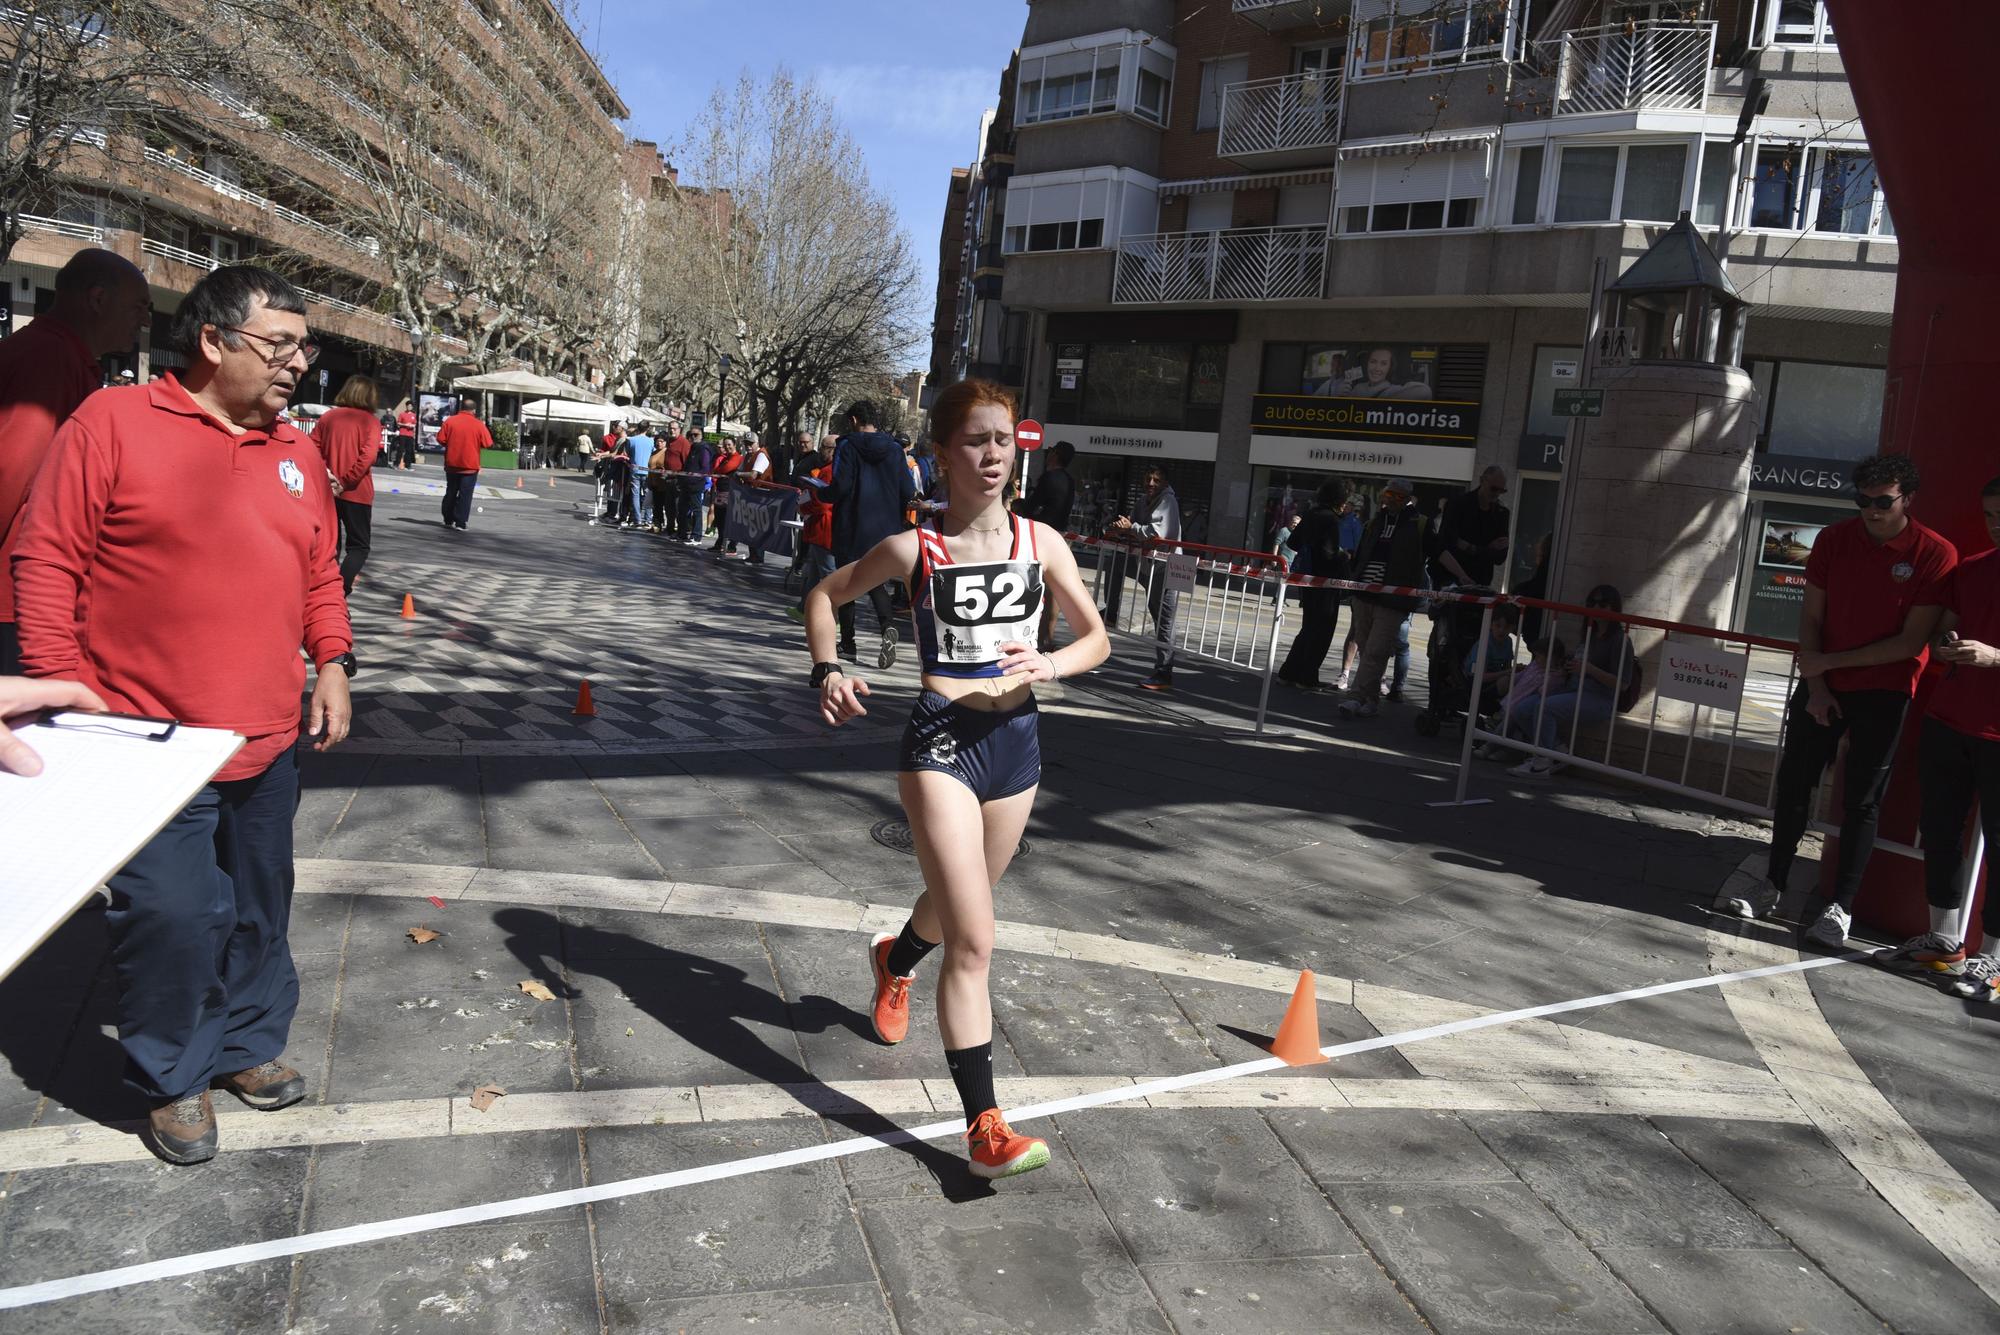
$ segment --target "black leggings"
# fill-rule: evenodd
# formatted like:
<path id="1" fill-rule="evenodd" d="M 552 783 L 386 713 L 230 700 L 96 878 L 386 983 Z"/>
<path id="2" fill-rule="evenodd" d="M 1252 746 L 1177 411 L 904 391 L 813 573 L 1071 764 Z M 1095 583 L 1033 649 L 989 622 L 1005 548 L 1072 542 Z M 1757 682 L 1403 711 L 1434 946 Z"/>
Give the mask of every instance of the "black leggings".
<path id="1" fill-rule="evenodd" d="M 1823 726 L 1806 710 L 1807 689 L 1801 681 L 1790 702 L 1774 800 L 1773 832 L 1768 870 L 1771 882 L 1784 886 L 1798 845 L 1809 823 L 1811 794 L 1846 733 L 1848 746 L 1841 787 L 1844 805 L 1834 896 L 1842 908 L 1851 910 L 1876 839 L 1879 809 L 1910 698 L 1900 691 L 1832 691 L 1839 711 Z"/>
<path id="2" fill-rule="evenodd" d="M 885 631 L 895 623 L 888 584 L 883 584 L 868 590 L 865 596 L 872 606 L 879 629 Z M 837 612 L 839 631 L 839 646 L 844 649 L 852 648 L 856 642 L 856 602 L 850 602 L 840 607 Z"/>
<path id="3" fill-rule="evenodd" d="M 372 505 L 336 498 L 336 508 L 341 528 L 343 550 L 339 565 L 344 592 L 351 594 L 354 580 L 365 564 L 371 548 Z"/>
<path id="4" fill-rule="evenodd" d="M 1921 791 L 1920 831 L 1924 850 L 1927 898 L 1934 908 L 1955 908 L 1960 903 L 1965 825 L 1975 798 L 1979 807 L 1989 867 L 2000 852 L 2000 741 L 1974 736 L 1932 718 L 1924 721 L 1920 735 L 1919 772 Z M 1983 932 L 2000 937 L 2000 892 L 1989 873 L 1982 915 Z M 1960 926 L 1969 938 L 1970 923 Z"/>
<path id="5" fill-rule="evenodd" d="M 1288 654 L 1277 675 L 1280 679 L 1302 685 L 1319 684 L 1319 673 L 1332 644 L 1341 600 L 1339 591 L 1326 588 L 1307 588 L 1300 591 L 1301 625 Z"/>

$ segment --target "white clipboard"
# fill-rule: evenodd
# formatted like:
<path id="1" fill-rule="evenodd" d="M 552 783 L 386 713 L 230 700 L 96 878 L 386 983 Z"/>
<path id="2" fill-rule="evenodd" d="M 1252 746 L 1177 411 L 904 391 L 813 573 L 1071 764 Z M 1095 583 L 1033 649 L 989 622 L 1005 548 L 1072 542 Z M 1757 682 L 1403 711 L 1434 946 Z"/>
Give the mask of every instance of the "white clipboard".
<path id="1" fill-rule="evenodd" d="M 184 807 L 245 743 L 234 732 L 181 726 L 175 721 L 63 711 L 15 727 L 16 734 L 42 757 L 44 772 L 31 778 L 0 772 L 0 978 L 13 970 Z"/>

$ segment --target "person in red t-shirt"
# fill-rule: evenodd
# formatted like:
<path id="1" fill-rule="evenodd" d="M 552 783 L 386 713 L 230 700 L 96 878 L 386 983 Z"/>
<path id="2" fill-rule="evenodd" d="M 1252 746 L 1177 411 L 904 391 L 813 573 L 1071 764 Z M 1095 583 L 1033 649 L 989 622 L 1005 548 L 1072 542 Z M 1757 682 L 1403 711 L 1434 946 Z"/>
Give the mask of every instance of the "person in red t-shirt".
<path id="1" fill-rule="evenodd" d="M 344 593 L 351 595 L 354 580 L 364 565 L 371 548 L 373 486 L 372 469 L 382 436 L 375 415 L 379 393 L 374 379 L 363 375 L 350 375 L 335 398 L 335 406 L 316 423 L 312 437 L 337 488 L 335 506 L 342 527 L 343 545 L 340 568 Z"/>
<path id="2" fill-rule="evenodd" d="M 714 480 L 710 511 L 710 525 L 717 539 L 710 550 L 717 555 L 724 554 L 730 479 L 739 469 L 744 461 L 733 440 L 725 435 L 719 438 L 719 452 L 711 469 Z"/>
<path id="3" fill-rule="evenodd" d="M 114 710 L 237 732 L 246 744 L 111 880 L 106 922 L 118 985 L 116 1024 L 129 1083 L 150 1102 L 148 1146 L 171 1163 L 202 1163 L 218 1149 L 211 1086 L 267 1111 L 302 1100 L 305 1081 L 282 1060 L 300 989 L 288 945 L 304 648 L 318 667 L 305 729 L 325 752 L 348 734 L 353 640 L 335 558 L 337 522 L 327 475 L 312 441 L 277 419 L 316 356 L 300 292 L 278 273 L 244 264 L 213 270 L 182 299 L 173 330 L 189 369 L 144 386 L 105 389 L 82 404 L 58 432 L 30 496 L 14 558 L 23 660 L 30 676 L 79 680 Z"/>
<path id="4" fill-rule="evenodd" d="M 1969 958 L 1966 948 L 1971 923 L 1960 923 L 1964 830 L 1974 800 L 1978 804 L 1989 865 L 2000 850 L 2000 550 L 1989 550 L 1960 564 L 1949 578 L 1937 657 L 1946 666 L 1931 695 L 1920 738 L 1921 835 L 1933 929 L 1898 948 L 1902 957 L 1933 964 L 1952 976 L 1948 988 L 1959 995 L 2000 1002 L 2000 894 L 1990 876 L 1982 916 L 1983 942 Z M 2000 476 L 1981 489 L 1982 517 L 1991 540 L 2000 545 Z"/>
<path id="5" fill-rule="evenodd" d="M 394 466 L 401 471 L 411 471 L 414 466 L 417 449 L 418 419 L 414 411 L 406 406 L 396 415 L 395 424 L 393 458 Z"/>
<path id="6" fill-rule="evenodd" d="M 824 498 L 832 480 L 832 461 L 838 438 L 829 433 L 822 438 L 817 456 L 808 456 L 800 461 L 803 496 L 799 512 L 802 523 L 800 534 L 803 551 L 802 569 L 803 587 L 798 605 L 787 609 L 788 616 L 803 623 L 805 598 L 819 582 L 837 569 L 832 550 L 832 504 Z"/>
<path id="7" fill-rule="evenodd" d="M 442 521 L 446 528 L 458 531 L 467 530 L 481 462 L 481 451 L 493 448 L 493 437 L 477 414 L 475 401 L 468 398 L 462 400 L 458 411 L 440 426 L 437 438 L 445 450 L 445 489 L 441 506 Z"/>
<path id="8" fill-rule="evenodd" d="M 1842 785 L 1844 805 L 1833 897 L 1807 931 L 1809 940 L 1833 950 L 1844 946 L 1856 894 L 1875 842 L 1880 803 L 1910 700 L 1943 612 L 1945 581 L 1957 561 L 1952 544 L 1911 517 L 1910 508 L 1919 486 L 1918 470 L 1906 455 L 1876 455 L 1855 464 L 1851 479 L 1860 516 L 1821 530 L 1807 562 L 1804 604 L 1798 636 L 1799 683 L 1789 704 L 1774 798 L 1773 832 L 1766 881 L 1750 899 L 1734 899 L 1729 907 L 1745 918 L 1769 913 L 1782 895 L 1799 841 L 1807 828 L 1811 795 L 1845 734 L 1848 743 Z"/>
<path id="9" fill-rule="evenodd" d="M 54 304 L 19 333 L 0 339 L 0 675 L 19 672 L 10 554 L 17 538 L 17 523 L 32 481 L 61 422 L 101 384 L 100 358 L 135 351 L 141 328 L 150 318 L 150 291 L 144 273 L 112 251 L 92 248 L 77 252 L 56 275 Z"/>

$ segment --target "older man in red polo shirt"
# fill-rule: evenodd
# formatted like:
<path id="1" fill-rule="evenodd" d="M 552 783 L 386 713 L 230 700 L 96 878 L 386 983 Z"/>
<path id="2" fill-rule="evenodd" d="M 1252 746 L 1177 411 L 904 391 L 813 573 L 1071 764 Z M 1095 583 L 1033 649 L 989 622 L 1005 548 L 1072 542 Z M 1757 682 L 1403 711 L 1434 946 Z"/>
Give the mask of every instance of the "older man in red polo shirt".
<path id="1" fill-rule="evenodd" d="M 79 680 L 115 710 L 234 730 L 247 742 L 201 793 L 112 878 L 108 922 L 119 989 L 118 1026 L 130 1084 L 150 1101 L 150 1145 L 170 1163 L 204 1162 L 218 1148 L 211 1085 L 259 1109 L 280 1109 L 304 1097 L 303 1078 L 281 1060 L 299 993 L 286 935 L 293 882 L 292 823 L 300 786 L 295 758 L 307 650 L 318 669 L 306 728 L 324 751 L 347 735 L 352 638 L 335 557 L 337 522 L 325 470 L 311 440 L 277 420 L 318 351 L 307 337 L 302 296 L 282 276 L 250 265 L 213 271 L 182 300 L 173 331 L 189 362 L 184 376 L 94 394 L 60 429 L 36 480 L 13 559 L 24 663 L 30 676 Z"/>
<path id="2" fill-rule="evenodd" d="M 148 280 L 133 264 L 111 251 L 93 248 L 80 251 L 57 273 L 54 304 L 21 332 L 0 340 L 0 675 L 19 672 L 12 582 L 8 571 L 22 504 L 58 426 L 101 382 L 100 358 L 134 351 L 151 310 Z"/>
<path id="3" fill-rule="evenodd" d="M 1822 529 L 1808 558 L 1798 654 L 1800 681 L 1790 702 L 1774 798 L 1773 832 L 1766 881 L 1750 899 L 1734 899 L 1728 907 L 1746 918 L 1769 913 L 1782 895 L 1799 841 L 1807 828 L 1811 795 L 1845 734 L 1848 744 L 1841 788 L 1844 803 L 1833 897 L 1808 929 L 1808 939 L 1831 950 L 1843 947 L 1851 922 L 1851 910 L 1876 839 L 1880 803 L 1907 711 L 1944 609 L 1946 581 L 1957 561 L 1954 546 L 1909 514 L 1920 483 L 1917 468 L 1906 455 L 1877 455 L 1856 463 L 1851 478 L 1860 516 Z"/>
<path id="4" fill-rule="evenodd" d="M 493 437 L 477 415 L 473 399 L 467 398 L 461 402 L 459 410 L 440 426 L 437 439 L 445 448 L 445 490 L 441 507 L 444 526 L 457 531 L 467 530 L 481 462 L 481 451 L 493 448 Z"/>

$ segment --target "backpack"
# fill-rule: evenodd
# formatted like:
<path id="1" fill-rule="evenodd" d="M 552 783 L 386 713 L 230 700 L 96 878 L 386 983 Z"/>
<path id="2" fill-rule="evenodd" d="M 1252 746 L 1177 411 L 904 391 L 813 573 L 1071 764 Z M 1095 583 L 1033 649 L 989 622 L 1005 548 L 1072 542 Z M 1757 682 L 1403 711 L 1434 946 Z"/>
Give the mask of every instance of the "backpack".
<path id="1" fill-rule="evenodd" d="M 1628 659 L 1627 665 L 1629 673 L 1621 684 L 1616 702 L 1616 708 L 1619 713 L 1629 713 L 1638 703 L 1643 693 L 1644 679 L 1643 670 L 1635 654 Z"/>

